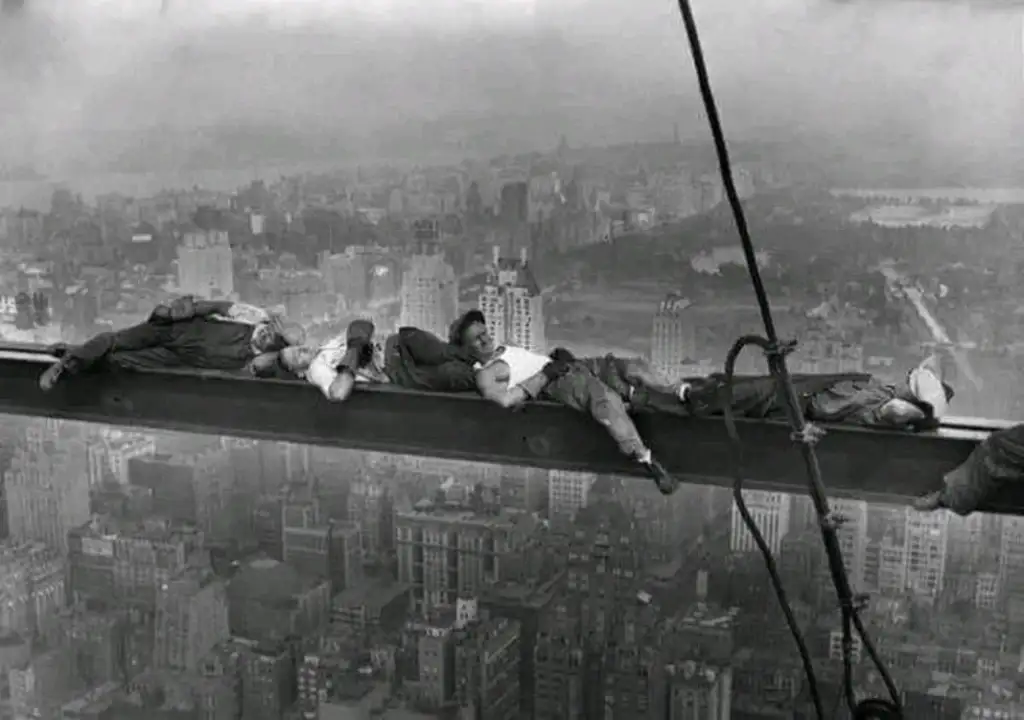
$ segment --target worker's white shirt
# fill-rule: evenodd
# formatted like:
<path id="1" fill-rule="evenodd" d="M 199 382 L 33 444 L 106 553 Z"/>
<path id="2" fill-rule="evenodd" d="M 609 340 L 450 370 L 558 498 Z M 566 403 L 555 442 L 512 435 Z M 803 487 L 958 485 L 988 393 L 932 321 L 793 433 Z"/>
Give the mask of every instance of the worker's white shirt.
<path id="1" fill-rule="evenodd" d="M 502 361 L 509 369 L 508 389 L 519 386 L 528 379 L 538 373 L 550 362 L 550 358 L 545 355 L 514 346 L 505 345 L 497 348 L 493 357 L 480 367 L 485 368 Z"/>
<path id="2" fill-rule="evenodd" d="M 255 306 L 243 303 L 233 303 L 226 313 L 218 313 L 211 316 L 212 319 L 227 322 L 234 322 L 247 325 L 256 326 L 270 322 L 270 315 L 265 309 Z"/>
<path id="3" fill-rule="evenodd" d="M 342 334 L 322 345 L 317 355 L 305 373 L 306 380 L 321 390 L 325 396 L 329 398 L 329 389 L 333 383 L 341 374 L 338 367 L 345 355 L 347 342 L 346 335 Z M 375 367 L 357 370 L 355 379 L 357 383 L 378 383 L 382 380 L 374 375 Z"/>

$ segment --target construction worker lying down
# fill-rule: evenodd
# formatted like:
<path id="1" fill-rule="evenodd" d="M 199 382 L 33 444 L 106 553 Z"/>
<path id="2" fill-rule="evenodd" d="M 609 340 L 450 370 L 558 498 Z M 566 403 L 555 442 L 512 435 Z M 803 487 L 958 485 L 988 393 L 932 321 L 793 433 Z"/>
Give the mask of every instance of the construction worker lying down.
<path id="1" fill-rule="evenodd" d="M 940 489 L 925 495 L 915 501 L 914 507 L 921 511 L 947 509 L 963 516 L 970 515 L 981 507 L 997 499 L 1002 490 L 1011 484 L 1024 482 L 1024 424 L 1017 425 L 994 432 L 978 445 L 963 463 L 944 476 Z"/>
<path id="2" fill-rule="evenodd" d="M 278 355 L 278 363 L 285 373 L 302 378 L 319 388 L 328 399 L 337 402 L 346 401 L 356 383 L 392 383 L 406 389 L 436 392 L 467 392 L 475 389 L 474 361 L 467 349 L 444 341 L 431 333 L 412 327 L 404 327 L 386 339 L 383 346 L 375 340 L 375 325 L 370 320 L 357 320 L 350 323 L 345 334 L 320 345 L 301 345 L 285 348 Z"/>
<path id="3" fill-rule="evenodd" d="M 921 430 L 937 426 L 954 394 L 952 388 L 943 381 L 943 371 L 938 356 L 931 356 L 908 372 L 900 382 L 886 382 L 864 373 L 805 375 L 793 375 L 792 380 L 806 420 L 814 422 L 853 424 L 872 427 Z M 631 400 L 631 409 L 635 412 L 658 412 L 706 417 L 723 415 L 726 399 L 724 374 L 715 374 L 704 378 L 687 378 L 683 383 L 684 401 L 681 406 L 674 394 L 668 397 L 647 388 L 635 388 Z M 734 416 L 754 419 L 786 419 L 785 400 L 775 379 L 769 376 L 738 376 L 734 378 L 731 408 Z"/>
<path id="4" fill-rule="evenodd" d="M 229 301 L 212 301 L 186 296 L 156 308 L 146 321 L 123 330 L 101 333 L 78 346 L 56 346 L 50 350 L 59 359 L 40 377 L 40 387 L 45 391 L 52 389 L 62 377 L 96 370 L 189 368 L 228 371 L 248 371 L 256 375 L 265 375 L 264 366 L 273 366 L 279 350 L 305 340 L 302 328 L 260 308 Z"/>
<path id="5" fill-rule="evenodd" d="M 624 453 L 642 464 L 666 495 L 678 485 L 653 458 L 628 414 L 627 402 L 633 388 L 641 388 L 658 395 L 662 402 L 681 388 L 657 376 L 643 361 L 612 358 L 577 359 L 563 349 L 552 353 L 551 357 L 510 346 L 494 347 L 481 312 L 474 310 L 463 315 L 452 325 L 448 343 L 419 329 L 403 328 L 381 347 L 373 341 L 374 326 L 366 320 L 352 322 L 346 335 L 319 348 L 293 347 L 280 352 L 280 363 L 289 371 L 303 376 L 333 401 L 345 401 L 357 382 L 389 382 L 410 389 L 444 392 L 474 391 L 505 408 L 513 409 L 534 398 L 550 400 L 589 414 L 605 427 Z"/>

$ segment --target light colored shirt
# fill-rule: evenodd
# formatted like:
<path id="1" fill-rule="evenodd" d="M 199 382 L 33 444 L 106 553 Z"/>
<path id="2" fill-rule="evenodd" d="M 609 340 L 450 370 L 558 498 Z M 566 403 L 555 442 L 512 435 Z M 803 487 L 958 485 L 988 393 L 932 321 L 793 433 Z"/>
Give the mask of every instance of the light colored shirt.
<path id="1" fill-rule="evenodd" d="M 541 371 L 551 361 L 547 356 L 518 347 L 506 345 L 497 348 L 493 357 L 481 367 L 487 367 L 502 362 L 509 368 L 508 386 L 510 389 L 518 386 Z"/>
<path id="2" fill-rule="evenodd" d="M 220 322 L 231 322 L 249 326 L 253 328 L 251 346 L 254 353 L 258 355 L 262 352 L 271 317 L 265 309 L 244 303 L 234 302 L 225 313 L 216 313 L 211 315 L 210 319 Z"/>
<path id="3" fill-rule="evenodd" d="M 330 397 L 329 390 L 334 381 L 342 374 L 338 368 L 346 352 L 346 336 L 342 334 L 322 345 L 317 355 L 305 373 L 305 379 L 320 390 L 326 397 Z M 387 381 L 377 366 L 376 359 L 369 367 L 358 369 L 355 374 L 356 383 L 379 383 Z"/>
<path id="4" fill-rule="evenodd" d="M 270 315 L 266 310 L 252 305 L 237 302 L 232 304 L 226 313 L 217 313 L 211 316 L 211 319 L 224 322 L 234 322 L 247 325 L 256 326 L 268 323 L 270 320 Z"/>

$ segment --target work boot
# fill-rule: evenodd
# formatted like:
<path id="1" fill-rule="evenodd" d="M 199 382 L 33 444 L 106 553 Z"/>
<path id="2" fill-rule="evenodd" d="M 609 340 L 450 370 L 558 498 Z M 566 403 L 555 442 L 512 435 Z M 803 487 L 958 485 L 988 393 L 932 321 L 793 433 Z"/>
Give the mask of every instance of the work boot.
<path id="1" fill-rule="evenodd" d="M 655 458 L 651 457 L 645 461 L 641 461 L 647 472 L 657 485 L 658 489 L 662 494 L 667 496 L 673 494 L 679 486 L 678 481 L 663 468 L 663 467 Z"/>

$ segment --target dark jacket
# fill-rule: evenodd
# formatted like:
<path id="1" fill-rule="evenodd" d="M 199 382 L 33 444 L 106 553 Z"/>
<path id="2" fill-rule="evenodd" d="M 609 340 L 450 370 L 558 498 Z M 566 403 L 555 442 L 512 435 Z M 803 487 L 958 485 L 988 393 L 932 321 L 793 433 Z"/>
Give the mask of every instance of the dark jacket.
<path id="1" fill-rule="evenodd" d="M 1024 424 L 1019 424 L 1006 429 L 994 432 L 976 447 L 965 461 L 945 477 L 942 498 L 944 506 L 960 515 L 968 515 L 975 511 L 983 504 L 998 499 L 999 494 L 1008 486 L 1024 482 Z"/>
<path id="2" fill-rule="evenodd" d="M 475 389 L 475 379 L 474 362 L 463 347 L 444 341 L 430 333 L 413 327 L 404 327 L 387 339 L 385 347 L 385 372 L 392 383 L 407 389 L 438 392 L 467 392 Z"/>
<path id="3" fill-rule="evenodd" d="M 235 371 L 244 369 L 256 355 L 253 345 L 254 325 L 238 322 L 223 321 L 210 316 L 224 311 L 230 304 L 200 301 L 186 305 L 176 302 L 157 308 L 147 321 L 125 329 L 98 334 L 80 346 L 68 348 L 66 362 L 73 372 L 97 369 L 104 367 L 124 369 L 156 369 L 181 367 L 199 369 Z"/>

